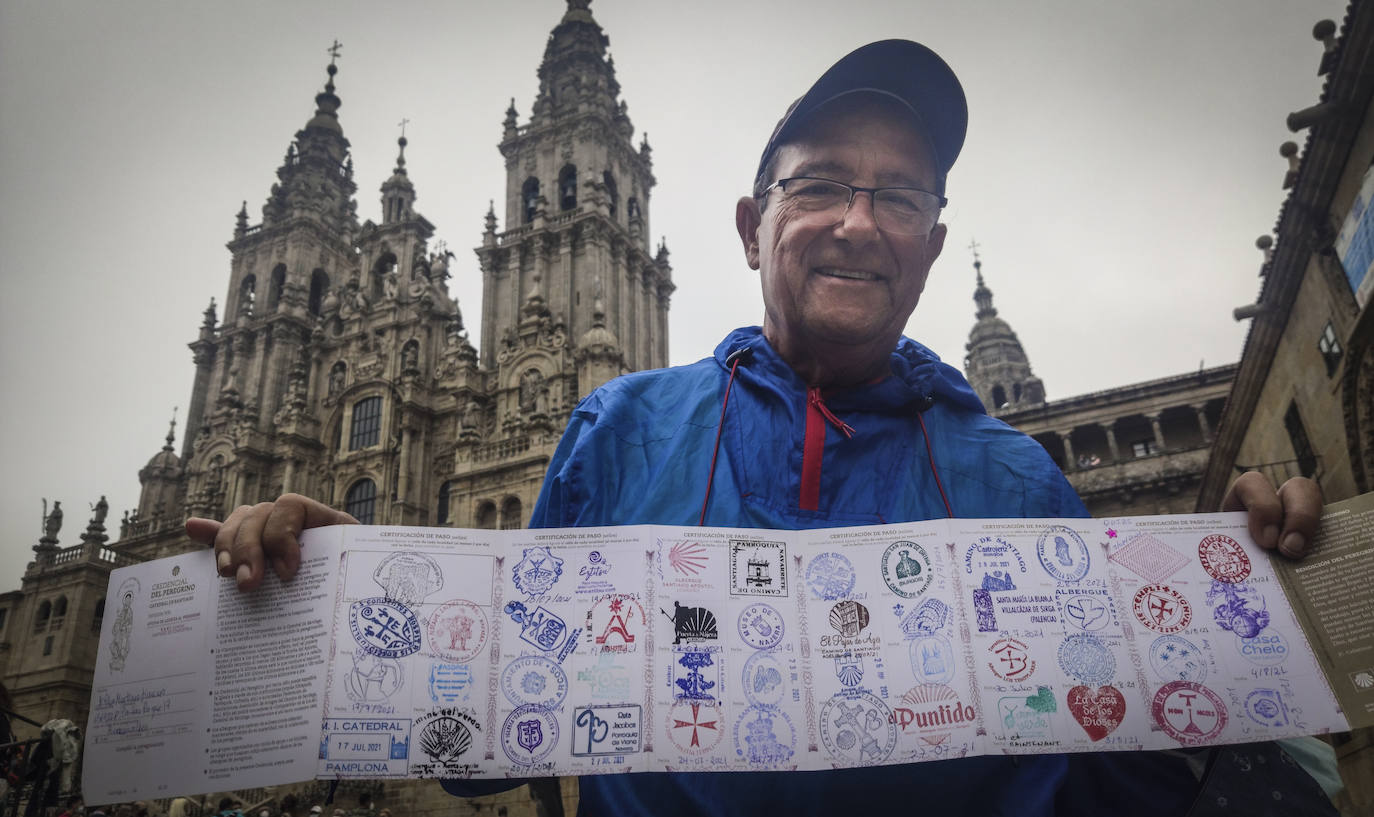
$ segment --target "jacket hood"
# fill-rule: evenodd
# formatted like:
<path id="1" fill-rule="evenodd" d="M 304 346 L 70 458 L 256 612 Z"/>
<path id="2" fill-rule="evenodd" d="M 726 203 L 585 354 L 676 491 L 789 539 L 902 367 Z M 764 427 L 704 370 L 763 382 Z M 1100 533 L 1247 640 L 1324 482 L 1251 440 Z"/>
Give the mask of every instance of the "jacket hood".
<path id="1" fill-rule="evenodd" d="M 903 336 L 891 355 L 891 375 L 878 382 L 825 393 L 826 402 L 837 411 L 851 405 L 902 411 L 912 406 L 922 412 L 935 401 L 985 415 L 985 408 L 962 373 L 944 362 L 932 351 L 920 343 Z M 780 384 L 804 392 L 808 386 L 776 352 L 764 336 L 759 325 L 735 329 L 715 348 L 714 357 L 720 367 L 729 370 L 731 355 L 742 354 L 736 376 L 756 385 L 768 386 Z"/>

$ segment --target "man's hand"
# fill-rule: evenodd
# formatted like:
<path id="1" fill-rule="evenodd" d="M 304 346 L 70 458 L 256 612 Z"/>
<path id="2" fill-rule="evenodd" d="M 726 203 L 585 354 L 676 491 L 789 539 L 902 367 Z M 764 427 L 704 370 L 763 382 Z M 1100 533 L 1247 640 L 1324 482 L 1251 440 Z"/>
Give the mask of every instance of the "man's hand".
<path id="1" fill-rule="evenodd" d="M 223 523 L 208 519 L 194 517 L 187 520 L 185 526 L 187 535 L 197 542 L 214 548 L 220 577 L 235 577 L 239 591 L 255 590 L 264 578 L 265 561 L 269 560 L 278 577 L 284 581 L 292 579 L 300 566 L 300 545 L 298 537 L 304 529 L 339 524 L 359 524 L 352 516 L 304 496 L 288 492 L 272 502 L 238 506 Z"/>
<path id="2" fill-rule="evenodd" d="M 1222 511 L 1247 510 L 1249 531 L 1256 542 L 1266 549 L 1277 549 L 1285 556 L 1296 559 L 1302 558 L 1317 532 L 1323 503 L 1320 487 L 1311 479 L 1300 477 L 1289 479 L 1276 491 L 1268 478 L 1259 472 L 1246 472 L 1235 480 L 1222 502 Z"/>

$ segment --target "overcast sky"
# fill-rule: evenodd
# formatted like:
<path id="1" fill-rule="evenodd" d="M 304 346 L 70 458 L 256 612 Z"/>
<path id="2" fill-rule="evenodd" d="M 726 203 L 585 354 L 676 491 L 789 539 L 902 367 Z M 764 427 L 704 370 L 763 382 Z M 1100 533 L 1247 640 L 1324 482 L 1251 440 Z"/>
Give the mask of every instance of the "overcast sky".
<path id="1" fill-rule="evenodd" d="M 671 361 L 680 364 L 705 356 L 729 329 L 762 319 L 757 276 L 745 266 L 733 225 L 734 201 L 748 189 L 762 143 L 787 104 L 839 56 L 870 40 L 904 36 L 934 47 L 962 78 L 971 109 L 967 144 L 949 179 L 948 240 L 907 332 L 958 366 L 973 316 L 970 240 L 976 235 L 997 308 L 1017 332 L 1051 400 L 1238 360 L 1246 329 L 1230 313 L 1258 293 L 1256 237 L 1272 229 L 1282 198 L 1284 115 L 1317 101 L 1320 46 L 1309 33 L 1320 18 L 1342 19 L 1344 0 L 1054 0 L 785 2 L 596 0 L 591 9 L 607 35 L 636 135 L 648 131 L 658 183 L 648 207 L 654 241 L 666 235 L 677 288 L 671 307 Z M 112 536 L 122 512 L 138 503 L 137 472 L 161 446 L 174 405 L 184 417 L 194 371 L 188 348 L 211 296 L 224 303 L 235 214 L 245 199 L 254 224 L 292 136 L 311 116 L 333 38 L 344 43 L 336 82 L 343 130 L 352 144 L 361 219 L 381 220 L 378 188 L 394 165 L 398 121 L 409 118 L 407 160 L 419 210 L 458 254 L 450 285 L 471 325 L 481 308 L 476 256 L 487 201 L 504 196 L 504 166 L 496 147 L 510 97 L 526 122 L 546 37 L 564 12 L 564 0 L 497 3 L 219 2 L 8 0 L 0 6 L 0 449 L 0 591 L 15 587 L 40 532 L 41 497 L 64 501 L 63 547 L 76 544 L 97 498 L 108 495 Z"/>

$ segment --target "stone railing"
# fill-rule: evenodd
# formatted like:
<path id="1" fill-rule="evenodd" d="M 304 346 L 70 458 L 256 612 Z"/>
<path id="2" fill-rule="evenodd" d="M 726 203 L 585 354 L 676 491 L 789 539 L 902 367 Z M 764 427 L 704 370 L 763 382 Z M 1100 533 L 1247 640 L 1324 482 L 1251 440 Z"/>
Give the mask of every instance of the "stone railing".
<path id="1" fill-rule="evenodd" d="M 116 567 L 120 567 L 143 562 L 142 558 L 102 545 L 97 552 L 94 561 Z M 54 554 L 51 566 L 55 567 L 85 561 L 86 544 L 82 544 L 61 549 Z"/>
<path id="2" fill-rule="evenodd" d="M 1191 476 L 1200 476 L 1206 465 L 1210 452 L 1209 446 L 1181 451 L 1169 451 L 1144 457 L 1127 459 L 1117 463 L 1106 463 L 1069 472 L 1065 475 L 1074 488 L 1081 496 L 1103 491 L 1149 485 Z"/>
<path id="3" fill-rule="evenodd" d="M 526 452 L 531 448 L 532 442 L 530 436 L 522 436 L 516 438 L 485 444 L 474 449 L 472 457 L 473 462 L 483 462 L 513 457 Z"/>
<path id="4" fill-rule="evenodd" d="M 135 538 L 141 536 L 157 533 L 182 526 L 184 520 L 168 515 L 157 514 L 145 519 L 130 520 L 126 528 L 121 528 L 121 539 Z"/>

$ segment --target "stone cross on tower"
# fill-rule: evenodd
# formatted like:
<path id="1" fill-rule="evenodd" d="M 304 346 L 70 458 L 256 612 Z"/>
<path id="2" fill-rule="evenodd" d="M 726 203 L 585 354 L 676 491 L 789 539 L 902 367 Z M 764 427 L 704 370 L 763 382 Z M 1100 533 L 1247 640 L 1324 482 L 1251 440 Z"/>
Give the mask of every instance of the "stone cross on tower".
<path id="1" fill-rule="evenodd" d="M 340 55 L 342 44 L 335 38 L 331 46 L 327 49 L 327 53 L 331 56 L 331 61 L 330 65 L 333 66 L 336 60 Z"/>

